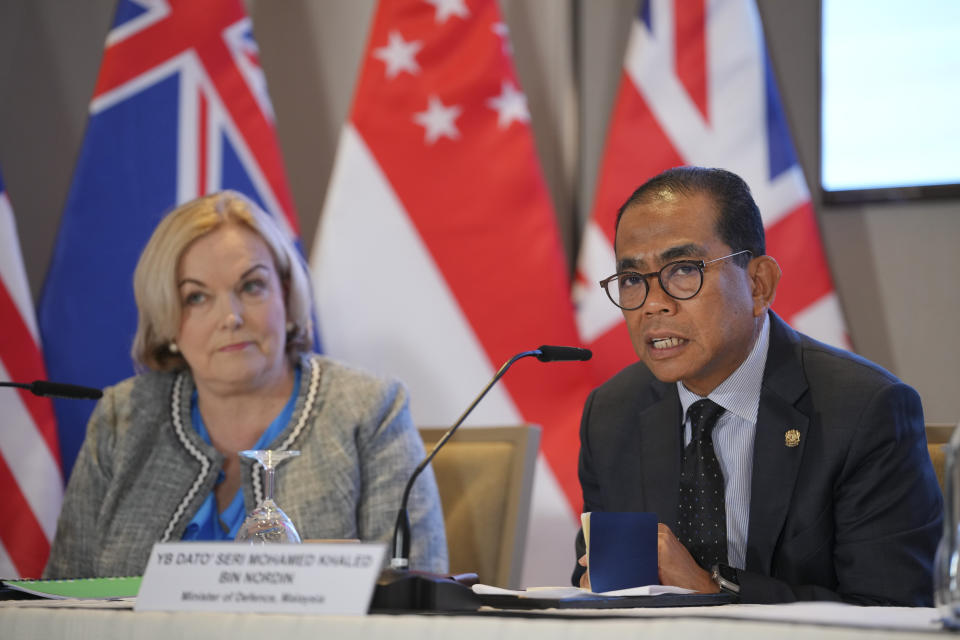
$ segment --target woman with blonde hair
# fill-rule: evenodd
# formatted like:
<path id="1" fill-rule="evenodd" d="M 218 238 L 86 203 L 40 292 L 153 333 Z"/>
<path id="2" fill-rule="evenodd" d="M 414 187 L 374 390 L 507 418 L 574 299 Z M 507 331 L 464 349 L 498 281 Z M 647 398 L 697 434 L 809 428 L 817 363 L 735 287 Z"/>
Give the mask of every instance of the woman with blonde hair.
<path id="1" fill-rule="evenodd" d="M 309 281 L 301 256 L 269 215 L 242 194 L 227 191 L 196 199 L 173 210 L 158 225 L 141 256 L 133 278 L 139 319 L 131 355 L 141 373 L 106 390 L 88 424 L 86 437 L 69 482 L 45 576 L 67 578 L 142 574 L 154 543 L 182 540 L 233 540 L 246 514 L 264 498 L 261 476 L 254 463 L 237 455 L 244 449 L 296 449 L 302 454 L 278 468 L 276 501 L 292 519 L 302 538 L 389 540 L 405 482 L 425 451 L 410 416 L 406 389 L 399 383 L 378 378 L 312 353 L 312 306 Z M 447 559 L 441 507 L 430 469 L 417 482 L 411 497 L 412 568 L 445 572 Z"/>

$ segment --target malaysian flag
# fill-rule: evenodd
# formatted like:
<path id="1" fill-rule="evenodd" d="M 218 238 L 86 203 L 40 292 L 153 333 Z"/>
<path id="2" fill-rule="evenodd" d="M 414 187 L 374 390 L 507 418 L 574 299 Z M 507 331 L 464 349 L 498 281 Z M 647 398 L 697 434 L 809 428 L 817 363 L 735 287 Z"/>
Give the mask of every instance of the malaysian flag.
<path id="1" fill-rule="evenodd" d="M 25 390 L 0 388 L 0 485 L 0 577 L 40 577 L 48 556 L 61 504 L 63 488 L 55 420 L 51 400 L 34 396 Z M 23 265 L 12 207 L 0 176 L 0 328 L 0 381 L 30 382 L 46 378 L 31 296 Z"/>
<path id="2" fill-rule="evenodd" d="M 578 344 L 563 253 L 555 217 L 534 145 L 526 101 L 514 70 L 506 28 L 495 0 L 382 0 L 375 14 L 352 108 L 341 135 L 331 181 L 311 259 L 321 332 L 329 354 L 405 381 L 411 390 L 412 415 L 419 426 L 450 425 L 508 357 L 543 344 Z M 542 424 L 542 449 L 535 477 L 534 502 L 523 582 L 563 584 L 570 568 L 556 559 L 569 557 L 581 498 L 576 477 L 577 427 L 586 391 L 585 363 L 540 364 L 531 359 L 518 362 L 473 412 L 470 423 L 487 425 Z"/>
<path id="3" fill-rule="evenodd" d="M 185 201 L 225 188 L 239 190 L 276 216 L 292 238 L 299 230 L 274 129 L 273 116 L 250 22 L 241 0 L 120 0 L 110 32 L 90 108 L 89 120 L 38 311 L 49 375 L 57 381 L 103 387 L 133 374 L 129 352 L 136 325 L 136 310 L 132 293 L 132 274 L 140 252 L 164 212 Z M 92 403 L 58 399 L 56 404 L 66 476 L 82 440 Z"/>
<path id="4" fill-rule="evenodd" d="M 605 378 L 636 359 L 620 311 L 610 303 L 597 282 L 615 271 L 613 244 L 616 211 L 639 184 L 667 168 L 687 164 L 727 168 L 748 182 L 763 216 L 769 254 L 780 263 L 783 273 L 773 308 L 795 328 L 837 346 L 847 346 L 844 322 L 831 278 L 806 184 L 795 154 L 764 41 L 761 23 L 753 0 L 652 0 L 642 3 L 639 16 L 634 20 L 601 168 L 593 211 L 583 235 L 574 292 L 580 336 L 594 350 L 596 363 Z"/>

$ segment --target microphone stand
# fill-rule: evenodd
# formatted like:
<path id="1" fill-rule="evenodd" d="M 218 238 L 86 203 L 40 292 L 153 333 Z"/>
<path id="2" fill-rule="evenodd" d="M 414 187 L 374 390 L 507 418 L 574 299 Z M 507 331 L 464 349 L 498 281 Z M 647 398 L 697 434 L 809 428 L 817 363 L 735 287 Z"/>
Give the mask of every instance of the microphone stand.
<path id="1" fill-rule="evenodd" d="M 540 349 L 519 353 L 503 364 L 490 381 L 452 426 L 438 441 L 424 460 L 419 464 L 411 475 L 405 487 L 395 525 L 392 549 L 393 553 L 390 563 L 391 569 L 407 569 L 409 565 L 410 535 L 410 526 L 407 505 L 412 488 L 417 478 L 440 450 L 453 435 L 477 405 L 495 384 L 516 361 L 525 357 L 540 355 Z"/>
<path id="2" fill-rule="evenodd" d="M 55 397 L 71 399 L 98 399 L 102 397 L 101 390 L 94 388 L 76 385 L 52 382 L 41 380 L 37 380 L 30 383 L 23 383 L 4 381 L 0 381 L 0 387 L 8 387 L 24 389 L 39 397 Z"/>
<path id="3" fill-rule="evenodd" d="M 542 363 L 557 360 L 587 360 L 592 354 L 587 350 L 569 347 L 555 347 L 544 345 L 537 349 L 518 353 L 503 364 L 490 381 L 450 428 L 444 434 L 410 476 L 404 490 L 394 529 L 390 567 L 382 572 L 378 581 L 370 607 L 370 611 L 397 610 L 426 610 L 441 611 L 474 610 L 480 608 L 480 601 L 467 584 L 477 582 L 477 575 L 472 573 L 455 576 L 447 576 L 409 570 L 410 526 L 407 504 L 415 481 L 439 451 L 453 435 L 487 393 L 515 362 L 525 357 L 536 356 Z"/>

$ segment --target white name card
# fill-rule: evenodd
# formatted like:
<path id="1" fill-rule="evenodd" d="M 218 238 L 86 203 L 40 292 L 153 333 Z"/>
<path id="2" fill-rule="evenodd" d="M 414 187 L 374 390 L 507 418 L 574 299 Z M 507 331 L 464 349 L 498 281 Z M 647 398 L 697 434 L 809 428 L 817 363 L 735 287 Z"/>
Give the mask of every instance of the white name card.
<path id="1" fill-rule="evenodd" d="M 287 544 L 245 545 L 234 543 L 179 542 L 154 545 L 135 604 L 135 610 L 248 612 L 366 615 L 385 552 L 385 545 L 380 543 Z"/>

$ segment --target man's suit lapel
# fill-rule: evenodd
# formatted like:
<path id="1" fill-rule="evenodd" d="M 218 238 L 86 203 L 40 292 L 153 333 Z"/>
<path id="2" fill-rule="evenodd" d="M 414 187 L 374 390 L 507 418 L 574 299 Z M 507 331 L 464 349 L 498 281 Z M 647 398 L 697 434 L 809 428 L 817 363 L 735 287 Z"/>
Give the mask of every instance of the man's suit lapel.
<path id="1" fill-rule="evenodd" d="M 807 439 L 808 416 L 796 408 L 796 403 L 807 390 L 798 335 L 771 312 L 769 316 L 770 324 L 770 339 L 760 399 L 753 457 L 752 493 L 745 569 L 770 574 L 773 555 L 788 512 Z M 788 446 L 788 433 L 795 429 L 800 439 L 794 446 Z"/>

